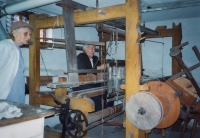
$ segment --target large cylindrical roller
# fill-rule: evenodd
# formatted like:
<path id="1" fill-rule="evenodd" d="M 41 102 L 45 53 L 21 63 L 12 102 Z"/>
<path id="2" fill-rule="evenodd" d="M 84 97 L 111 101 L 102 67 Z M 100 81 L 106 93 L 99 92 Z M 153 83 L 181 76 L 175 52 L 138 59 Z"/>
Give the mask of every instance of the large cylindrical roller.
<path id="1" fill-rule="evenodd" d="M 165 128 L 170 126 L 177 120 L 180 113 L 180 103 L 179 98 L 176 93 L 174 89 L 168 84 L 164 82 L 156 81 L 151 81 L 147 83 L 150 87 L 150 91 L 144 91 L 133 94 L 128 100 L 126 104 L 126 113 L 128 118 L 133 125 L 142 130 L 149 130 L 156 127 L 157 128 Z"/>

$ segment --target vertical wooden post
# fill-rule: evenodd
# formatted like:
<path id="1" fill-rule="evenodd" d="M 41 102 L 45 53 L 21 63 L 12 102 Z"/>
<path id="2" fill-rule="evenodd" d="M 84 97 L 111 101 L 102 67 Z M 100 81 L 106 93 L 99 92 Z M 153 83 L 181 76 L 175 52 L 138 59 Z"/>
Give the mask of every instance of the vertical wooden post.
<path id="1" fill-rule="evenodd" d="M 140 5 L 140 1 L 138 0 L 126 0 L 126 10 L 127 8 L 126 15 L 126 50 L 125 48 L 126 53 L 125 57 L 126 57 L 126 83 L 126 102 L 130 97 L 131 95 L 139 91 L 140 80 L 141 72 L 140 51 L 139 47 L 139 43 L 140 35 L 138 34 L 140 22 L 140 8 L 139 10 Z M 127 117 L 126 118 L 126 138 L 145 138 L 145 132 L 138 129 L 131 124 Z"/>
<path id="2" fill-rule="evenodd" d="M 76 50 L 75 37 L 74 22 L 73 9 L 68 8 L 64 7 L 63 8 L 63 15 L 64 21 L 65 33 L 64 31 L 65 36 L 66 54 L 67 68 L 67 72 L 71 72 L 77 70 L 77 63 Z M 78 82 L 78 73 L 68 73 L 70 83 L 71 82 Z M 62 0 L 63 4 L 67 5 L 68 7 L 72 7 L 72 0 Z"/>
<path id="3" fill-rule="evenodd" d="M 63 97 L 67 95 L 67 88 L 56 88 L 55 91 L 55 95 L 56 99 L 58 97 Z M 65 82 L 68 80 L 64 77 L 59 77 L 58 80 L 58 82 Z"/>
<path id="4" fill-rule="evenodd" d="M 35 21 L 36 19 L 36 15 L 32 14 L 34 15 L 30 15 L 29 20 L 30 18 L 30 24 L 33 28 L 33 31 L 31 36 L 31 40 L 33 43 L 33 45 L 30 45 L 29 48 L 29 80 L 30 84 L 29 89 L 29 104 L 32 105 L 38 106 L 35 101 L 36 101 L 35 99 L 37 95 L 35 92 L 40 90 L 40 44 L 39 40 L 36 40 L 37 36 L 39 36 L 39 29 L 36 29 Z"/>
<path id="5" fill-rule="evenodd" d="M 176 26 L 174 22 L 173 24 L 173 30 L 177 30 L 175 31 L 174 32 L 174 33 L 172 37 L 172 47 L 176 46 L 181 44 L 182 37 L 182 33 L 181 24 L 177 25 Z M 181 71 L 181 68 L 179 64 L 175 58 L 173 56 L 172 61 L 172 75 L 173 75 Z"/>

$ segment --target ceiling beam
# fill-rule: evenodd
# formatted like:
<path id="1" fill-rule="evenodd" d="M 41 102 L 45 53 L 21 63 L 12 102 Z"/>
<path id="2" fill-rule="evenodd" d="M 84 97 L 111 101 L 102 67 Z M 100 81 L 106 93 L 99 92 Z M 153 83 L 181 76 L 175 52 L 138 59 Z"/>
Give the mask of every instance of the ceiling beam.
<path id="1" fill-rule="evenodd" d="M 85 11 L 87 7 L 87 6 L 84 5 L 76 2 L 74 1 L 72 1 L 72 8 L 75 9 L 79 9 Z M 57 6 L 61 6 L 61 8 L 64 4 L 61 2 L 57 2 L 56 4 Z"/>
<path id="2" fill-rule="evenodd" d="M 140 11 L 143 13 L 147 12 L 151 12 L 165 10 L 173 9 L 182 8 L 190 7 L 195 6 L 200 6 L 200 1 L 192 1 L 188 0 L 190 1 L 175 2 L 166 3 L 151 5 L 146 4 L 146 5 L 141 7 L 142 10 Z"/>

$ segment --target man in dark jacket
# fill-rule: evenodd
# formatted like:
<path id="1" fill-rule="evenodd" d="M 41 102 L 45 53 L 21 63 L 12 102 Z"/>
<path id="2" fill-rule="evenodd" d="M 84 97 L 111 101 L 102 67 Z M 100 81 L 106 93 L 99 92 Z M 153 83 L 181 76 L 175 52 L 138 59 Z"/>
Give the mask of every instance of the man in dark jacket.
<path id="1" fill-rule="evenodd" d="M 98 58 L 98 57 L 94 55 L 95 51 L 95 46 L 93 45 L 86 45 L 83 47 L 83 51 L 85 52 L 79 54 L 77 57 L 78 70 L 79 69 L 95 69 L 99 70 L 104 69 L 104 64 L 101 64 L 101 63 Z"/>
<path id="2" fill-rule="evenodd" d="M 85 45 L 83 48 L 83 53 L 80 53 L 77 57 L 77 61 L 78 69 L 95 69 L 100 70 L 104 69 L 105 65 L 100 62 L 97 56 L 94 55 L 95 51 L 95 46 L 93 45 Z M 97 96 L 90 98 L 94 101 L 95 105 L 95 111 L 98 111 L 102 109 L 101 102 L 101 96 Z M 74 90 L 80 90 L 93 88 L 97 87 L 101 87 L 101 84 L 99 83 L 95 84 L 91 84 L 83 85 L 79 87 L 75 88 L 72 89 Z M 80 73 L 81 75 L 85 75 L 87 73 Z"/>

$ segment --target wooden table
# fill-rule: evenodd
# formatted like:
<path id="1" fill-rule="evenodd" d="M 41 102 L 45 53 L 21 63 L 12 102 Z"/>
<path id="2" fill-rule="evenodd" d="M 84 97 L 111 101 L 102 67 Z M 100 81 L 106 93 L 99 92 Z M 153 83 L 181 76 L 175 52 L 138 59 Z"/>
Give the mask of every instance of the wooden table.
<path id="1" fill-rule="evenodd" d="M 14 105 L 21 109 L 22 114 L 23 113 L 21 117 L 17 117 L 8 119 L 6 118 L 2 118 L 0 121 L 0 137 L 3 138 L 28 138 L 32 137 L 37 138 L 43 138 L 44 132 L 44 117 L 50 116 L 55 114 L 55 112 L 53 111 L 40 108 L 24 104 L 15 103 L 6 101 L 4 100 L 0 100 L 0 105 L 1 103 L 2 102 L 6 102 L 10 104 Z"/>

